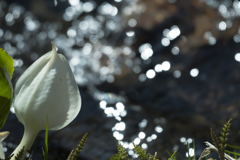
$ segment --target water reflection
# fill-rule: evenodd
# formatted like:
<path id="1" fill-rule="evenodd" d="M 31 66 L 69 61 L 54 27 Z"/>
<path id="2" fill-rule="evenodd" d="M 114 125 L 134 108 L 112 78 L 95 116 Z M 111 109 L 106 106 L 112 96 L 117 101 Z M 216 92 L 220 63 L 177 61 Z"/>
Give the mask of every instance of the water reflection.
<path id="1" fill-rule="evenodd" d="M 170 69 L 171 65 L 169 61 L 165 61 L 162 63 L 162 67 L 163 71 L 168 71 Z"/>
<path id="2" fill-rule="evenodd" d="M 227 24 L 223 21 L 221 21 L 218 26 L 220 28 L 218 29 L 222 31 L 226 30 L 227 26 Z"/>
<path id="3" fill-rule="evenodd" d="M 117 140 L 122 144 L 124 148 L 128 150 L 128 153 L 134 157 L 136 155 L 133 150 L 134 146 L 133 146 L 132 142 L 136 145 L 141 145 L 142 149 L 147 149 L 148 147 L 148 143 L 152 141 L 157 139 L 157 134 L 161 133 L 163 130 L 162 126 L 158 125 L 155 128 L 156 135 L 155 133 L 154 133 L 149 136 L 147 136 L 143 129 L 147 127 L 148 120 L 147 119 L 143 119 L 138 125 L 140 130 L 132 140 L 133 141 L 129 141 L 126 139 L 124 139 L 127 128 L 128 127 L 124 121 L 121 121 L 121 117 L 123 117 L 127 116 L 127 110 L 126 112 L 127 106 L 122 102 L 117 102 L 115 103 L 115 107 L 113 107 L 112 103 L 107 103 L 106 99 L 99 102 L 99 107 L 104 110 L 104 114 L 105 113 L 107 117 L 114 117 L 117 121 L 114 126 L 112 126 L 113 137 Z M 164 124 L 166 123 L 166 119 L 162 118 L 157 118 L 159 119 L 155 119 L 155 123 L 158 124 Z M 145 141 L 143 140 L 146 139 Z"/>
<path id="4" fill-rule="evenodd" d="M 176 46 L 174 47 L 173 47 L 171 51 L 173 55 L 178 55 L 180 51 L 178 47 Z"/>
<path id="5" fill-rule="evenodd" d="M 195 152 L 193 148 L 189 148 L 189 152 L 186 152 L 186 157 L 192 157 L 196 154 L 194 154 Z"/>
<path id="6" fill-rule="evenodd" d="M 153 69 L 151 69 L 147 71 L 146 74 L 147 78 L 151 79 L 155 77 L 156 73 Z"/>
<path id="7" fill-rule="evenodd" d="M 194 68 L 190 71 L 190 75 L 193 77 L 194 77 L 198 76 L 199 72 L 200 71 L 196 68 Z"/>
<path id="8" fill-rule="evenodd" d="M 4 24 L 0 29 L 0 35 L 1 45 L 15 60 L 14 66 L 19 69 L 23 69 L 32 62 L 41 56 L 38 50 L 45 47 L 47 42 L 52 41 L 58 46 L 60 52 L 66 55 L 78 84 L 87 88 L 92 97 L 97 101 L 102 112 L 109 121 L 113 121 L 112 130 L 112 136 L 118 141 L 127 149 L 129 154 L 136 158 L 131 141 L 145 149 L 151 147 L 150 143 L 160 137 L 165 130 L 164 126 L 167 120 L 163 118 L 147 117 L 142 117 L 138 119 L 135 131 L 131 135 L 127 135 L 128 128 L 133 127 L 128 121 L 131 112 L 136 111 L 141 114 L 142 109 L 151 107 L 148 103 L 144 104 L 138 104 L 140 109 L 135 109 L 130 103 L 127 96 L 123 93 L 102 91 L 94 87 L 106 83 L 119 84 L 122 77 L 127 76 L 131 80 L 137 77 L 138 81 L 133 83 L 139 85 L 154 82 L 154 79 L 168 73 L 175 79 L 167 81 L 166 85 L 171 82 L 171 86 L 176 86 L 181 79 L 186 75 L 199 78 L 199 69 L 202 72 L 201 68 L 188 68 L 187 56 L 190 51 L 192 54 L 192 48 L 188 46 L 184 48 L 183 43 L 192 43 L 191 38 L 181 25 L 177 24 L 165 24 L 162 26 L 156 22 L 161 22 L 168 18 L 167 13 L 154 13 L 156 21 L 145 18 L 141 14 L 148 11 L 147 4 L 139 0 L 130 1 L 126 0 L 117 0 L 110 2 L 105 2 L 98 4 L 97 1 L 62 0 L 58 2 L 66 6 L 59 15 L 61 21 L 57 22 L 50 19 L 46 22 L 42 22 L 37 16 L 17 4 L 7 5 L 6 1 L 0 1 L 0 16 Z M 233 18 L 240 15 L 240 6 L 238 1 L 233 1 L 233 3 L 223 0 L 224 3 L 220 3 L 216 0 L 201 0 L 208 5 L 216 9 L 224 19 L 219 18 L 214 26 L 215 30 L 209 28 L 198 32 L 196 40 L 202 38 L 211 46 L 216 45 L 220 36 L 216 32 L 224 33 L 233 27 Z M 139 28 L 144 29 L 147 35 L 156 34 L 157 39 L 144 39 L 149 36 L 139 37 Z M 234 34 L 233 39 L 236 43 L 240 43 L 240 31 L 238 27 L 238 31 Z M 175 5 L 176 0 L 168 0 L 171 5 L 171 11 L 175 13 L 177 4 Z M 192 139 L 183 137 L 180 140 L 183 144 L 192 143 Z M 20 29 L 14 32 L 10 26 L 20 25 L 24 26 Z M 153 97 L 153 102 L 158 102 L 162 95 L 167 93 L 163 90 L 159 97 Z M 29 52 L 29 62 L 26 61 L 18 55 L 25 55 Z M 150 32 L 152 23 L 156 26 L 160 25 L 153 33 Z M 135 91 L 129 95 L 133 100 L 139 93 Z M 240 63 L 240 53 L 236 53 L 234 59 Z M 178 65 L 177 58 L 187 64 Z M 148 95 L 141 95 L 145 102 Z M 181 93 L 186 101 L 189 100 L 187 96 Z M 180 146 L 174 145 L 173 150 L 177 150 Z M 143 28 L 145 24 L 150 25 L 150 27 Z M 14 113 L 14 108 L 11 108 L 11 112 Z M 202 43 L 193 41 L 193 42 L 203 45 Z M 144 25 L 140 19 L 144 19 Z M 174 19 L 173 23 L 179 23 Z M 134 44 L 137 40 L 140 43 Z M 189 156 L 192 156 L 192 149 Z M 131 86 L 127 89 L 131 90 Z"/>
<path id="9" fill-rule="evenodd" d="M 176 69 L 173 73 L 173 76 L 176 78 L 180 78 L 181 76 L 181 71 L 177 70 Z"/>
<path id="10" fill-rule="evenodd" d="M 144 132 L 140 132 L 138 135 L 138 136 L 140 139 L 144 139 L 146 135 Z"/>
<path id="11" fill-rule="evenodd" d="M 164 130 L 163 129 L 162 127 L 158 125 L 158 126 L 155 127 L 155 131 L 158 133 L 160 133 Z"/>
<path id="12" fill-rule="evenodd" d="M 145 128 L 147 125 L 148 121 L 145 119 L 144 119 L 140 122 L 139 123 L 139 127 L 141 128 Z"/>
<path id="13" fill-rule="evenodd" d="M 240 53 L 236 53 L 235 56 L 235 60 L 239 62 L 240 62 Z"/>

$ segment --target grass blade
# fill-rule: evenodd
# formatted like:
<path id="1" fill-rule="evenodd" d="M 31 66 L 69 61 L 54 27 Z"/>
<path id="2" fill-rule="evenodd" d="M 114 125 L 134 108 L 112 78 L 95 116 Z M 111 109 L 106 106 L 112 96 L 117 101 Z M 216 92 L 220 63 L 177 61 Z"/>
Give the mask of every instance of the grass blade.
<path id="1" fill-rule="evenodd" d="M 188 160 L 191 160 L 189 150 L 190 146 L 189 148 L 189 143 L 187 143 L 187 150 L 188 156 Z"/>
<path id="2" fill-rule="evenodd" d="M 172 155 L 170 153 L 170 151 L 169 153 L 167 149 L 166 151 L 171 158 Z"/>
<path id="3" fill-rule="evenodd" d="M 46 128 L 45 135 L 45 143 L 44 156 L 44 160 L 48 160 L 48 116 L 47 118 Z"/>
<path id="4" fill-rule="evenodd" d="M 229 154 L 240 156 L 240 153 L 234 152 L 227 150 L 224 151 L 227 152 Z"/>
<path id="5" fill-rule="evenodd" d="M 237 153 L 235 149 L 234 151 L 234 156 L 236 160 L 237 158 L 237 154 L 235 153 Z"/>
<path id="6" fill-rule="evenodd" d="M 176 160 L 176 157 L 177 149 L 171 156 L 170 151 L 169 153 L 167 149 L 166 151 L 170 157 L 171 158 L 167 158 L 171 160 L 174 159 Z"/>
<path id="7" fill-rule="evenodd" d="M 227 144 L 227 147 L 238 149 L 240 149 L 240 147 Z"/>
<path id="8" fill-rule="evenodd" d="M 177 150 L 172 154 L 171 158 L 172 160 L 175 156 L 175 160 L 176 158 L 175 153 L 176 155 L 177 151 Z"/>
<path id="9" fill-rule="evenodd" d="M 185 160 L 183 156 L 179 153 L 176 154 L 183 160 Z"/>

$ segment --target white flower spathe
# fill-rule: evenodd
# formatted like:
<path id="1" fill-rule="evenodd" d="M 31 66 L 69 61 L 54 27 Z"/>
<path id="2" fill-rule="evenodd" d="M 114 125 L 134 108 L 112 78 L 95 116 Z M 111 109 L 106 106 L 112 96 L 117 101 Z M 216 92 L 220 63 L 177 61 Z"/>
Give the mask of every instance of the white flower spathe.
<path id="1" fill-rule="evenodd" d="M 28 143 L 28 137 L 33 137 L 34 140 L 38 132 L 46 129 L 47 117 L 48 119 L 48 130 L 58 130 L 64 127 L 70 123 L 78 114 L 81 108 L 81 99 L 79 90 L 70 67 L 66 58 L 62 55 L 57 53 L 55 45 L 52 42 L 52 50 L 41 57 L 30 66 L 22 75 L 19 79 L 15 87 L 15 100 L 14 104 L 15 112 L 17 117 L 24 126 L 24 135 L 22 141 L 26 141 L 23 143 Z M 21 143 L 17 148 L 25 146 L 25 150 L 30 149 L 31 145 Z"/>

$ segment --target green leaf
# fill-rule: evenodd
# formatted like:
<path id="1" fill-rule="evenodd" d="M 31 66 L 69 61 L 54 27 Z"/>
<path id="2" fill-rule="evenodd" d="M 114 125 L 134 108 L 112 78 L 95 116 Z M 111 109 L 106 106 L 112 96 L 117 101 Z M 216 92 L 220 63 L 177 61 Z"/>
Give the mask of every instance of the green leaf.
<path id="1" fill-rule="evenodd" d="M 14 69 L 13 65 L 14 63 L 13 59 L 7 54 L 8 53 L 1 48 L 0 49 L 0 129 L 2 128 L 5 123 L 6 120 L 9 113 L 12 102 L 13 94 L 13 89 L 11 81 L 12 76 Z"/>
<path id="2" fill-rule="evenodd" d="M 1 48 L 0 49 L 0 68 L 6 70 L 6 71 L 10 77 L 10 79 L 12 79 L 12 75 L 14 70 L 13 64 L 14 66 L 14 61 L 11 56 L 9 56 L 7 52 Z"/>
<path id="3" fill-rule="evenodd" d="M 45 135 L 45 143 L 44 156 L 44 160 L 48 160 L 48 116 L 47 118 L 46 128 Z"/>

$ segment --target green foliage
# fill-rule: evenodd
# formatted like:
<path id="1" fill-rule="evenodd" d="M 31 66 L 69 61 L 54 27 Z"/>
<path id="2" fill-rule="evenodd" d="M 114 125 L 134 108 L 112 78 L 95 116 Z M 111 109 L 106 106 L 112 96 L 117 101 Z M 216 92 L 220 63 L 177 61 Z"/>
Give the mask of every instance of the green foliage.
<path id="1" fill-rule="evenodd" d="M 217 151 L 221 151 L 221 149 L 219 141 L 216 135 L 212 129 L 211 127 L 210 132 L 211 136 L 214 146 L 219 150 Z M 220 159 L 222 158 L 221 156 Z M 220 157 L 220 154 L 219 155 Z"/>
<path id="2" fill-rule="evenodd" d="M 140 160 L 160 160 L 158 159 L 157 158 L 157 153 L 156 151 L 154 155 L 148 154 L 147 155 L 146 151 L 139 146 L 138 146 L 133 143 L 134 147 L 134 150 L 138 156 Z M 111 158 L 110 156 L 110 160 L 133 160 L 131 159 L 126 158 L 128 157 L 128 156 L 127 152 L 123 146 L 119 143 L 118 146 L 118 153 L 114 155 Z"/>
<path id="3" fill-rule="evenodd" d="M 224 155 L 225 149 L 227 145 L 226 143 L 228 139 L 227 136 L 229 135 L 230 127 L 231 123 L 230 123 L 232 119 L 230 119 L 227 123 L 223 125 L 222 130 L 224 132 L 221 132 L 221 136 L 219 138 L 221 142 L 220 147 L 221 145 L 221 149 L 219 155 L 220 153 L 220 157 L 223 157 L 223 160 L 224 160 Z"/>
<path id="4" fill-rule="evenodd" d="M 189 160 L 196 160 L 195 153 L 195 142 L 193 138 L 193 149 L 194 151 L 192 159 L 190 155 L 189 157 L 190 153 L 190 145 L 188 142 L 186 146 L 187 147 L 188 159 Z M 185 159 L 183 157 L 180 158 Z"/>
<path id="5" fill-rule="evenodd" d="M 87 133 L 86 133 L 81 140 L 78 145 L 76 149 L 71 151 L 71 152 L 68 157 L 67 160 L 76 160 L 77 157 L 83 148 L 83 146 L 84 146 L 87 139 Z"/>
<path id="6" fill-rule="evenodd" d="M 111 157 L 110 156 L 110 160 L 127 160 L 128 155 L 126 150 L 125 149 L 121 144 L 119 141 L 118 146 L 118 153 L 114 155 Z M 129 158 L 128 160 L 130 160 Z"/>
<path id="7" fill-rule="evenodd" d="M 239 146 L 235 146 L 227 144 L 227 147 L 235 149 L 240 149 L 240 147 Z"/>
<path id="8" fill-rule="evenodd" d="M 185 159 L 181 154 L 177 153 L 177 155 L 182 159 L 180 160 L 185 160 Z M 175 160 L 176 160 L 176 159 L 175 158 Z"/>
<path id="9" fill-rule="evenodd" d="M 141 160 L 159 160 L 156 158 L 157 154 L 156 152 L 154 156 L 149 154 L 147 154 L 145 150 L 139 146 L 137 146 L 134 144 L 133 143 L 134 147 L 134 150 L 140 159 Z"/>
<path id="10" fill-rule="evenodd" d="M 170 160 L 177 160 L 177 156 L 181 158 L 183 160 L 187 159 L 183 157 L 181 154 L 177 153 L 177 149 L 171 156 L 170 151 L 169 153 L 166 149 L 166 151 L 170 157 L 170 158 L 167 159 Z M 192 159 L 191 156 L 189 156 L 187 158 L 189 160 L 196 160 L 195 153 L 195 142 L 193 138 L 193 147 L 194 153 Z M 190 145 L 188 142 L 186 146 L 187 147 L 187 151 L 188 155 L 190 155 Z"/>
<path id="11" fill-rule="evenodd" d="M 136 146 L 134 143 L 134 150 L 140 159 L 141 160 L 149 160 L 150 154 L 147 154 L 146 151 L 139 146 Z"/>
<path id="12" fill-rule="evenodd" d="M 224 160 L 224 157 L 225 149 L 227 145 L 226 143 L 228 139 L 227 136 L 229 135 L 230 127 L 231 123 L 230 123 L 232 119 L 230 119 L 227 123 L 223 125 L 221 135 L 219 138 L 221 142 L 220 144 L 219 141 L 216 135 L 212 129 L 211 130 L 211 137 L 213 142 L 215 146 L 218 150 L 218 152 L 220 160 Z"/>
<path id="13" fill-rule="evenodd" d="M 233 152 L 228 150 L 224 150 L 229 154 L 231 154 L 235 156 L 236 157 L 236 156 L 240 156 L 240 154 L 235 151 Z M 236 159 L 238 158 L 234 158 Z"/>
<path id="14" fill-rule="evenodd" d="M 0 50 L 0 129 L 2 128 L 5 123 L 6 120 L 11 107 L 13 94 L 13 89 L 11 81 L 12 76 L 14 69 L 13 65 L 14 61 L 13 61 L 12 57 L 9 56 L 6 51 L 4 51 L 1 47 Z"/>
<path id="15" fill-rule="evenodd" d="M 1 48 L 0 49 L 0 68 L 5 70 L 9 76 L 10 79 L 12 79 L 12 75 L 14 70 L 13 63 L 14 65 L 14 62 L 11 56 L 9 56 L 7 52 Z"/>
<path id="16" fill-rule="evenodd" d="M 72 150 L 67 159 L 68 160 L 73 160 L 74 158 L 74 150 Z"/>
<path id="17" fill-rule="evenodd" d="M 44 160 L 48 160 L 48 118 L 47 116 L 47 120 L 45 134 L 45 143 L 44 156 Z"/>
<path id="18" fill-rule="evenodd" d="M 230 155 L 233 155 L 236 160 L 240 157 L 240 153 L 238 153 L 234 150 L 234 151 L 225 150 L 226 146 L 230 148 L 235 149 L 240 149 L 240 147 L 227 144 L 226 143 L 227 139 L 227 135 L 229 134 L 230 129 L 230 125 L 231 119 L 226 123 L 224 124 L 222 129 L 221 136 L 218 138 L 212 129 L 210 130 L 212 141 L 213 139 L 214 146 L 208 142 L 205 142 L 209 145 L 208 146 L 203 152 L 199 159 L 200 160 L 205 157 L 209 155 L 213 151 L 217 151 L 219 155 L 220 160 L 224 160 L 225 158 L 229 159 L 234 160 Z M 156 151 L 154 155 L 152 155 L 148 153 L 144 149 L 139 146 L 138 146 L 133 143 L 134 148 L 134 152 L 138 155 L 139 160 L 162 160 L 158 158 L 157 157 L 157 153 Z M 87 133 L 86 133 L 81 140 L 75 150 L 72 150 L 67 159 L 68 160 L 76 160 L 79 154 L 83 148 L 87 139 Z M 128 156 L 126 149 L 122 146 L 120 142 L 118 144 L 118 153 L 110 157 L 110 160 L 134 160 L 128 158 L 129 154 Z M 43 160 L 47 160 L 46 153 L 48 154 L 48 120 L 47 120 L 45 136 L 45 159 Z M 185 159 L 187 158 L 183 158 L 176 150 L 172 155 L 167 151 L 170 157 L 168 160 L 177 160 L 177 154 L 181 159 Z M 15 160 L 21 160 L 24 153 L 24 146 L 17 155 Z M 192 158 L 190 156 L 186 159 L 191 160 L 196 160 L 195 153 L 195 142 L 193 138 L 193 144 L 194 154 Z M 187 142 L 187 151 L 188 155 L 189 155 L 190 149 L 190 146 Z M 25 160 L 31 160 L 32 158 L 32 152 L 29 157 Z M 8 158 L 4 160 L 10 160 L 13 155 L 12 155 Z"/>
<path id="19" fill-rule="evenodd" d="M 224 151 L 230 155 L 233 155 L 235 159 L 238 159 L 240 157 L 240 153 L 237 153 L 236 150 L 237 148 L 239 151 L 240 147 L 239 146 L 235 146 L 227 144 L 227 147 L 231 149 L 235 149 L 234 150 L 233 152 L 228 150 L 226 150 Z"/>
<path id="20" fill-rule="evenodd" d="M 157 158 L 157 152 L 155 152 L 154 156 L 150 155 L 150 159 L 153 160 L 160 160 L 158 159 Z"/>
<path id="21" fill-rule="evenodd" d="M 166 149 L 166 151 L 170 157 L 170 158 L 167 159 L 170 160 L 176 160 L 177 159 L 176 152 L 177 154 L 177 149 L 171 156 L 170 151 L 169 153 Z M 155 155 L 157 153 L 156 151 Z"/>
<path id="22" fill-rule="evenodd" d="M 189 143 L 188 142 L 186 146 L 187 146 L 188 159 L 189 160 L 191 160 L 189 149 L 190 149 Z"/>
<path id="23" fill-rule="evenodd" d="M 195 153 L 195 140 L 193 138 L 193 143 L 194 155 L 193 159 L 196 160 Z"/>

